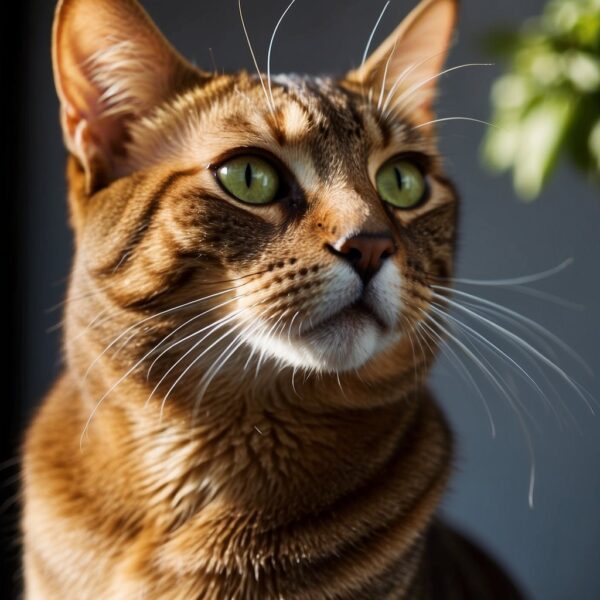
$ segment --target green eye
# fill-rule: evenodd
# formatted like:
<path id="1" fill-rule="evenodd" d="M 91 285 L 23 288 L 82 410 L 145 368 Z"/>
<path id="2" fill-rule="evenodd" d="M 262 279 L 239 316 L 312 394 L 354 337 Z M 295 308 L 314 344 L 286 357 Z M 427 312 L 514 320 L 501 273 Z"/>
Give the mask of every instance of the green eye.
<path id="1" fill-rule="evenodd" d="M 251 204 L 266 204 L 274 200 L 279 189 L 279 176 L 274 167 L 265 160 L 259 157 L 250 155 L 234 157 L 221 165 L 217 170 L 217 177 L 225 189 L 238 200 Z"/>
<path id="2" fill-rule="evenodd" d="M 414 207 L 422 201 L 426 193 L 427 189 L 426 183 L 424 177 L 419 169 L 412 163 L 406 160 L 398 159 L 389 162 L 381 168 L 377 174 L 376 179 L 377 189 L 380 196 L 383 200 L 396 207 L 406 209 Z"/>

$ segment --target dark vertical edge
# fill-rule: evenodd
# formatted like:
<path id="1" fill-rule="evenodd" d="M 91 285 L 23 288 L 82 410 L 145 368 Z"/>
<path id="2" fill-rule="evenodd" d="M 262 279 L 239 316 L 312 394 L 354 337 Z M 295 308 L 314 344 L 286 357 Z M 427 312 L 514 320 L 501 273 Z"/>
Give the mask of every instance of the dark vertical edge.
<path id="1" fill-rule="evenodd" d="M 24 139 L 22 133 L 25 120 L 25 74 L 27 67 L 27 15 L 31 7 L 29 1 L 11 2 L 11 10 L 0 21 L 2 44 L 0 48 L 0 68 L 2 115 L 2 140 L 3 148 L 1 164 L 2 216 L 3 262 L 5 266 L 2 289 L 4 308 L 0 325 L 0 334 L 5 354 L 2 382 L 0 449 L 0 570 L 2 598 L 18 598 L 21 585 L 19 514 L 19 472 L 18 457 L 22 434 L 20 419 L 22 398 L 22 345 L 23 315 L 22 311 L 24 254 L 24 191 L 23 178 L 26 174 Z"/>

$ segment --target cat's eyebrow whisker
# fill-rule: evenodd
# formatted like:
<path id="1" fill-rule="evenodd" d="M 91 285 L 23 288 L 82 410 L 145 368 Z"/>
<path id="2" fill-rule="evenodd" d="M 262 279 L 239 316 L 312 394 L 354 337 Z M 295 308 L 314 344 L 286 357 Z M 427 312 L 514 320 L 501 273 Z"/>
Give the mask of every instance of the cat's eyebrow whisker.
<path id="1" fill-rule="evenodd" d="M 265 84 L 264 79 L 259 67 L 252 45 L 245 22 L 242 9 L 242 0 L 238 0 L 238 7 L 240 19 L 246 40 L 258 77 L 266 99 L 267 105 L 271 112 L 274 118 L 276 118 L 276 114 L 275 107 L 271 103 L 269 95 Z"/>
<path id="2" fill-rule="evenodd" d="M 383 96 L 385 89 L 387 79 L 388 71 L 391 60 L 394 56 L 398 41 L 398 37 L 395 38 L 393 46 L 387 59 L 385 64 L 383 76 L 377 105 L 377 109 L 380 110 L 383 99 Z"/>
<path id="3" fill-rule="evenodd" d="M 590 400 L 593 399 L 585 389 L 571 378 L 564 370 L 533 346 L 511 331 L 507 329 L 453 300 L 434 292 L 432 297 L 434 297 L 454 307 L 460 311 L 478 320 L 493 330 L 503 335 L 515 343 L 520 344 L 537 358 L 564 381 L 583 400 L 591 414 L 596 414 Z"/>
<path id="4" fill-rule="evenodd" d="M 390 88 L 381 107 L 378 102 L 378 108 L 381 112 L 382 117 L 386 119 L 389 115 L 389 112 L 387 112 L 387 108 L 401 83 L 416 69 L 433 59 L 446 53 L 442 51 L 443 52 L 437 52 L 426 57 L 420 61 L 411 64 L 404 69 L 396 79 Z M 390 60 L 391 60 L 393 53 L 388 58 L 388 64 L 386 64 L 386 71 Z M 382 95 L 384 91 L 382 87 Z"/>
<path id="5" fill-rule="evenodd" d="M 426 319 L 429 319 L 452 341 L 487 375 L 495 386 L 506 399 L 513 410 L 524 436 L 526 443 L 530 460 L 530 473 L 528 495 L 528 502 L 531 509 L 534 503 L 534 497 L 536 466 L 535 455 L 531 435 L 522 414 L 517 405 L 509 393 L 500 383 L 498 379 L 469 348 L 454 335 L 437 319 L 430 313 L 422 309 L 420 309 Z M 443 313 L 444 317 L 448 313 Z"/>
<path id="6" fill-rule="evenodd" d="M 487 121 L 476 118 L 461 116 L 455 116 L 449 117 L 439 118 L 422 123 L 415 126 L 411 127 L 411 130 L 417 130 L 424 127 L 431 125 L 445 122 L 450 121 L 464 121 L 473 122 L 485 125 L 497 129 L 501 129 L 500 127 L 494 124 Z"/>
<path id="7" fill-rule="evenodd" d="M 388 0 L 383 7 L 375 24 L 370 34 L 361 59 L 360 70 L 362 70 L 367 60 L 369 52 L 373 39 L 378 28 L 392 0 Z M 369 97 L 368 105 L 371 106 L 371 98 Z M 364 89 L 363 91 L 363 97 L 364 95 Z M 372 94 L 372 87 L 371 92 Z"/>
<path id="8" fill-rule="evenodd" d="M 408 89 L 401 93 L 394 103 L 396 110 L 401 110 L 403 106 L 402 102 L 404 102 L 411 98 L 416 92 L 428 83 L 446 74 L 465 68 L 483 66 L 493 66 L 493 63 L 467 63 L 448 68 L 438 73 L 428 77 L 417 83 L 412 85 Z M 389 94 L 385 104 L 384 103 L 383 111 L 386 117 L 389 117 L 389 112 L 387 108 L 390 104 L 393 98 Z"/>
<path id="9" fill-rule="evenodd" d="M 281 24 L 288 12 L 292 7 L 295 4 L 296 0 L 291 0 L 291 1 L 280 17 L 276 24 L 269 42 L 267 57 L 267 82 L 269 93 L 271 105 L 274 109 L 275 105 L 274 100 L 272 89 L 271 78 L 271 59 L 272 49 L 277 32 Z"/>
<path id="10" fill-rule="evenodd" d="M 588 363 L 572 348 L 555 334 L 534 320 L 498 303 L 492 301 L 463 291 L 438 285 L 432 285 L 431 287 L 436 290 L 449 291 L 456 295 L 481 304 L 495 310 L 499 313 L 512 317 L 515 321 L 523 323 L 539 333 L 543 337 L 553 342 L 583 367 L 589 374 L 593 376 L 593 371 Z"/>

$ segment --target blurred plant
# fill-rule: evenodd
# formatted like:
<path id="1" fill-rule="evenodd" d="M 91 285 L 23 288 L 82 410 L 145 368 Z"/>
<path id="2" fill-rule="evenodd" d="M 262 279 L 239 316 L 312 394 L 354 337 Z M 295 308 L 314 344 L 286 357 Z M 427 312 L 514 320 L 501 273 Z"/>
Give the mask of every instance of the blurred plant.
<path id="1" fill-rule="evenodd" d="M 564 153 L 583 171 L 600 181 L 600 0 L 550 0 L 542 15 L 525 23 L 520 32 L 495 34 L 491 39 L 492 52 L 510 59 L 510 71 L 497 80 L 492 89 L 493 127 L 489 129 L 483 147 L 484 158 L 488 165 L 499 172 L 512 169 L 515 189 L 520 196 L 526 199 L 533 199 L 538 196 L 553 169 L 560 154 Z"/>

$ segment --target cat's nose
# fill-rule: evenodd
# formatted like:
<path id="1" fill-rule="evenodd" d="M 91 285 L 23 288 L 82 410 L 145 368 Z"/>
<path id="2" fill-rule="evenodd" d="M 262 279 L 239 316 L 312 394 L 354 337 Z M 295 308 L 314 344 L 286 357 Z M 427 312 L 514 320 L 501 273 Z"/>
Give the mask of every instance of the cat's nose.
<path id="1" fill-rule="evenodd" d="M 366 285 L 369 281 L 380 269 L 384 261 L 396 252 L 396 246 L 392 237 L 386 234 L 360 234 L 347 239 L 339 248 L 330 247 L 333 252 L 348 262 L 356 271 Z"/>

